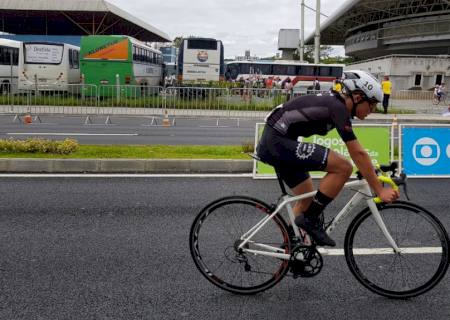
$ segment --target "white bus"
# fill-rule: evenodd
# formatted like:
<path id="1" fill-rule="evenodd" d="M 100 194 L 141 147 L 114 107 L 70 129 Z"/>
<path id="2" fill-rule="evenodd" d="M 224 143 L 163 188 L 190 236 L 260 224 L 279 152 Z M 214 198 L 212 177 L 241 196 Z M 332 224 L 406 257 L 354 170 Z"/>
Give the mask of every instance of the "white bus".
<path id="1" fill-rule="evenodd" d="M 21 49 L 21 42 L 12 40 L 4 39 L 0 39 L 0 94 L 15 93 L 17 92 L 18 80 L 18 70 L 19 52 Z"/>
<path id="2" fill-rule="evenodd" d="M 80 72 L 79 54 L 80 48 L 73 45 L 62 43 L 40 42 L 24 42 L 20 51 L 19 60 L 19 81 L 18 86 L 19 90 L 57 91 L 69 91 L 70 85 L 81 83 Z"/>
<path id="3" fill-rule="evenodd" d="M 342 77 L 344 64 L 313 64 L 301 62 L 293 60 L 258 60 L 256 61 L 233 61 L 227 63 L 225 76 L 228 81 L 237 81 L 251 79 L 257 77 L 266 79 L 269 78 L 279 78 L 283 81 L 290 77 L 295 91 L 301 91 L 314 90 L 313 83 L 317 78 L 321 86 L 320 90 L 328 90 L 332 87 L 334 79 Z"/>
<path id="4" fill-rule="evenodd" d="M 205 84 L 211 82 L 218 82 L 224 80 L 224 71 L 225 67 L 224 62 L 224 51 L 222 42 L 219 40 L 208 38 L 187 38 L 182 40 L 179 50 L 178 56 L 177 77 L 179 84 L 184 85 L 188 85 Z"/>

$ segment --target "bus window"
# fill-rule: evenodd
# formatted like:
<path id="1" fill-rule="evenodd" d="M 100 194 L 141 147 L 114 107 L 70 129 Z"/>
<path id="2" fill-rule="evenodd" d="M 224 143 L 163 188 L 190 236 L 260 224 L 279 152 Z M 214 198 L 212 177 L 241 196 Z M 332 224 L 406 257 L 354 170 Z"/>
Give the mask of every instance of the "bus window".
<path id="1" fill-rule="evenodd" d="M 18 65 L 19 59 L 19 50 L 18 48 L 14 48 L 13 51 L 13 65 Z"/>
<path id="2" fill-rule="evenodd" d="M 238 73 L 243 74 L 250 74 L 250 65 L 245 63 L 246 64 L 242 64 L 240 67 L 240 72 Z"/>
<path id="3" fill-rule="evenodd" d="M 328 67 L 323 66 L 319 67 L 319 76 L 331 76 L 332 72 L 331 71 L 331 67 Z"/>
<path id="4" fill-rule="evenodd" d="M 73 63 L 74 69 L 79 69 L 79 51 L 75 50 L 73 50 Z"/>
<path id="5" fill-rule="evenodd" d="M 303 75 L 308 76 L 312 76 L 316 75 L 314 73 L 314 66 L 304 66 L 302 67 Z"/>
<path id="6" fill-rule="evenodd" d="M 295 76 L 297 75 L 296 70 L 296 66 L 292 65 L 288 65 L 287 67 L 286 65 L 287 69 L 286 75 L 291 76 Z"/>
<path id="7" fill-rule="evenodd" d="M 187 48 L 190 49 L 194 49 L 213 50 L 217 50 L 217 41 L 215 40 L 194 39 L 190 39 L 186 41 L 188 41 Z"/>
<path id="8" fill-rule="evenodd" d="M 69 68 L 72 69 L 74 68 L 74 64 L 73 59 L 74 58 L 73 53 L 74 50 L 73 49 L 69 49 Z"/>
<path id="9" fill-rule="evenodd" d="M 283 75 L 287 74 L 287 66 L 283 65 L 273 65 L 273 74 L 276 75 Z"/>
<path id="10" fill-rule="evenodd" d="M 264 65 L 266 64 L 259 64 L 261 65 L 254 64 L 250 66 L 252 67 L 253 72 L 251 73 L 256 74 L 268 75 L 272 73 L 272 69 L 270 64 Z"/>
<path id="11" fill-rule="evenodd" d="M 342 67 L 331 67 L 331 75 L 334 77 L 340 77 L 338 78 L 342 77 L 343 69 Z"/>

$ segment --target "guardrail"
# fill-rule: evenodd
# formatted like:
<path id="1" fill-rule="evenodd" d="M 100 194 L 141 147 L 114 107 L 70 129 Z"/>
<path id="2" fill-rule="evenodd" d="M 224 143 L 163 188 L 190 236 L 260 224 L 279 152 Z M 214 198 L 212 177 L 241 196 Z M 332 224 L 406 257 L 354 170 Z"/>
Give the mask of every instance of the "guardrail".
<path id="1" fill-rule="evenodd" d="M 22 114 L 26 113 L 39 114 L 118 115 L 137 115 L 161 117 L 168 113 L 177 116 L 190 117 L 205 116 L 235 118 L 256 117 L 262 117 L 275 106 L 285 102 L 295 96 L 306 94 L 294 90 L 251 88 L 217 88 L 195 87 L 127 86 L 107 85 L 96 86 L 92 85 L 79 84 L 69 85 L 65 91 L 50 90 L 44 86 L 40 86 L 32 90 L 25 90 L 15 91 L 4 89 L 0 95 L 0 113 L 7 114 Z M 439 113 L 441 111 L 432 106 L 433 91 L 396 91 L 391 97 L 391 106 L 395 108 L 413 109 L 425 112 Z"/>

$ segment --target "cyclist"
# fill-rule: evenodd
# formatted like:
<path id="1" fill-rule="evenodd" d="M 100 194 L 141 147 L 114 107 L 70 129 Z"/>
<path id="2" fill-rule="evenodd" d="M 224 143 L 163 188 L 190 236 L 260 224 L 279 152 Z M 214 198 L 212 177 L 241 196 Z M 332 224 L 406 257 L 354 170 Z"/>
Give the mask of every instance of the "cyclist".
<path id="1" fill-rule="evenodd" d="M 446 89 L 445 84 L 446 83 L 442 82 L 441 85 L 439 85 L 437 89 L 437 93 L 438 101 L 441 101 L 442 97 L 446 94 Z"/>
<path id="2" fill-rule="evenodd" d="M 362 120 L 375 110 L 377 104 L 384 98 L 380 83 L 371 75 L 363 71 L 356 70 L 346 72 L 342 82 L 343 88 L 342 94 L 334 91 L 327 94 L 310 95 L 298 97 L 277 107 L 267 116 L 264 131 L 256 152 L 261 160 L 273 166 L 291 190 L 297 195 L 313 191 L 313 183 L 308 171 L 324 171 L 328 173 L 321 179 L 317 193 L 314 197 L 300 201 L 294 206 L 294 212 L 296 216 L 295 223 L 309 234 L 318 245 L 336 246 L 335 241 L 328 236 L 320 222 L 320 216 L 327 205 L 337 196 L 352 173 L 352 164 L 337 152 L 317 144 L 298 141 L 298 137 L 307 137 L 315 134 L 324 135 L 335 127 L 345 144 L 352 159 L 370 186 L 383 201 L 388 203 L 398 199 L 399 192 L 382 186 L 375 173 L 370 157 L 358 141 L 352 129 L 351 118 L 356 117 Z"/>

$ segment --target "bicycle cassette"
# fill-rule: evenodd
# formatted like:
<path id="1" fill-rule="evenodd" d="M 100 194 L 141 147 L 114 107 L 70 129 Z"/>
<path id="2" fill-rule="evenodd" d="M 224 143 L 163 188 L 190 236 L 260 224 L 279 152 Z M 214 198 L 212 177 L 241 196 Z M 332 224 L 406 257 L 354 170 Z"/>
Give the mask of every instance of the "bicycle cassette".
<path id="1" fill-rule="evenodd" d="M 290 264 L 290 270 L 292 273 L 294 278 L 301 277 L 311 277 L 315 276 L 320 273 L 323 266 L 323 260 L 321 255 L 314 245 L 314 247 L 310 246 L 300 245 L 294 248 L 291 253 Z"/>

